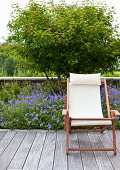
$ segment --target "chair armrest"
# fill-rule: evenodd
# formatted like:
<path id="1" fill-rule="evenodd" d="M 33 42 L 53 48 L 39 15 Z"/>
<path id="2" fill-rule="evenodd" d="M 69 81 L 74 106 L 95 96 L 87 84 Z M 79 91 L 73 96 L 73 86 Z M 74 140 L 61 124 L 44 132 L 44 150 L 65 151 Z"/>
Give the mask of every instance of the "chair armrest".
<path id="1" fill-rule="evenodd" d="M 111 114 L 112 112 L 112 117 L 116 116 L 120 116 L 120 113 L 116 110 L 110 110 Z"/>
<path id="2" fill-rule="evenodd" d="M 62 111 L 62 115 L 65 116 L 67 115 L 67 109 L 63 109 Z"/>

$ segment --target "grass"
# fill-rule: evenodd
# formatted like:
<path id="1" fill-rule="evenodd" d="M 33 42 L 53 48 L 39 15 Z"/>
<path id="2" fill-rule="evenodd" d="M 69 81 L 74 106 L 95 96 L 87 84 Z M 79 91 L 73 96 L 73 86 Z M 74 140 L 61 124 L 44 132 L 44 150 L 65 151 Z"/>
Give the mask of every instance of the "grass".
<path id="1" fill-rule="evenodd" d="M 120 77 L 120 72 L 119 71 L 115 71 L 112 73 L 108 73 L 103 75 L 103 77 Z"/>

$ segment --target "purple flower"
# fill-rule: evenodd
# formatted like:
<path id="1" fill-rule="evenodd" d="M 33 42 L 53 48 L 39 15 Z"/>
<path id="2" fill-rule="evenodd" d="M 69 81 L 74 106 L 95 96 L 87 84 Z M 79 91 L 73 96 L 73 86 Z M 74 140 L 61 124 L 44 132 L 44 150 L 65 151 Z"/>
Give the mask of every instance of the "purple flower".
<path id="1" fill-rule="evenodd" d="M 55 120 L 55 115 L 54 116 L 53 114 L 52 119 Z"/>
<path id="2" fill-rule="evenodd" d="M 38 120 L 38 117 L 35 117 L 31 120 L 35 121 L 33 120 Z"/>
<path id="3" fill-rule="evenodd" d="M 119 119 L 120 117 L 119 116 L 115 116 L 116 119 Z"/>
<path id="4" fill-rule="evenodd" d="M 45 109 L 43 112 L 42 110 L 42 113 L 46 113 Z"/>
<path id="5" fill-rule="evenodd" d="M 27 116 L 29 114 L 27 113 L 24 115 Z"/>
<path id="6" fill-rule="evenodd" d="M 0 101 L 1 104 L 4 105 L 4 101 Z"/>
<path id="7" fill-rule="evenodd" d="M 50 129 L 52 127 L 51 124 L 48 124 L 48 128 Z"/>
<path id="8" fill-rule="evenodd" d="M 7 103 L 12 104 L 12 101 L 10 100 L 7 101 L 9 102 Z"/>
<path id="9" fill-rule="evenodd" d="M 1 122 L 1 125 L 4 126 L 4 122 Z"/>
<path id="10" fill-rule="evenodd" d="M 43 126 L 43 123 L 41 123 L 40 126 Z"/>

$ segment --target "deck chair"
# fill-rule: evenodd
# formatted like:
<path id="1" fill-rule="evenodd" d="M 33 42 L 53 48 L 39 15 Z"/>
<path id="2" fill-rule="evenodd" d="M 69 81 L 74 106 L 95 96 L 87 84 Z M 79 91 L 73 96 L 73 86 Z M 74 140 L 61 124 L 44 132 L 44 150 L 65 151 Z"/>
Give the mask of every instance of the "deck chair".
<path id="1" fill-rule="evenodd" d="M 70 80 L 68 77 L 67 82 L 67 94 L 65 97 L 65 109 L 63 109 L 62 114 L 65 118 L 66 141 L 66 154 L 68 154 L 70 150 L 71 151 L 77 150 L 82 151 L 114 151 L 115 156 L 116 154 L 116 146 L 115 125 L 115 116 L 120 116 L 120 113 L 116 110 L 110 110 L 110 98 L 108 95 L 107 89 L 106 80 L 105 78 L 100 78 L 100 74 L 76 74 L 70 73 Z M 112 126 L 113 138 L 113 147 L 111 148 L 69 148 L 69 132 L 78 131 L 98 131 L 102 132 L 111 126 Z M 108 118 L 104 118 L 102 111 L 101 103 L 100 90 L 100 85 L 103 84 L 105 89 L 106 102 L 107 106 Z M 71 127 L 101 127 L 97 129 L 94 128 L 90 130 L 84 129 L 71 129 Z"/>

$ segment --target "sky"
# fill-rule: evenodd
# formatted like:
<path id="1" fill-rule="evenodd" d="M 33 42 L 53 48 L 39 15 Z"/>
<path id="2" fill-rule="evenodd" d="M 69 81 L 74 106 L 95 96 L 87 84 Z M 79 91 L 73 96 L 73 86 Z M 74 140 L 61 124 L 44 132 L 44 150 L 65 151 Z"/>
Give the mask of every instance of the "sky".
<path id="1" fill-rule="evenodd" d="M 20 7 L 24 8 L 25 6 L 29 1 L 30 0 L 0 0 L 0 41 L 1 43 L 5 41 L 5 38 L 7 38 L 9 32 L 7 26 L 8 23 L 10 19 L 10 15 L 12 11 L 12 4 L 14 4 L 18 3 L 20 6 Z M 108 7 L 114 7 L 116 13 L 115 18 L 116 19 L 118 24 L 120 25 L 120 0 L 98 0 L 101 2 L 108 5 Z M 83 1 L 81 0 L 65 0 L 65 2 L 69 3 L 69 4 L 73 2 L 77 2 L 78 1 L 80 3 Z M 59 0 L 54 0 L 55 2 L 59 2 Z M 119 33 L 120 31 L 120 26 L 119 28 Z M 95 1 L 97 0 L 93 0 Z"/>

